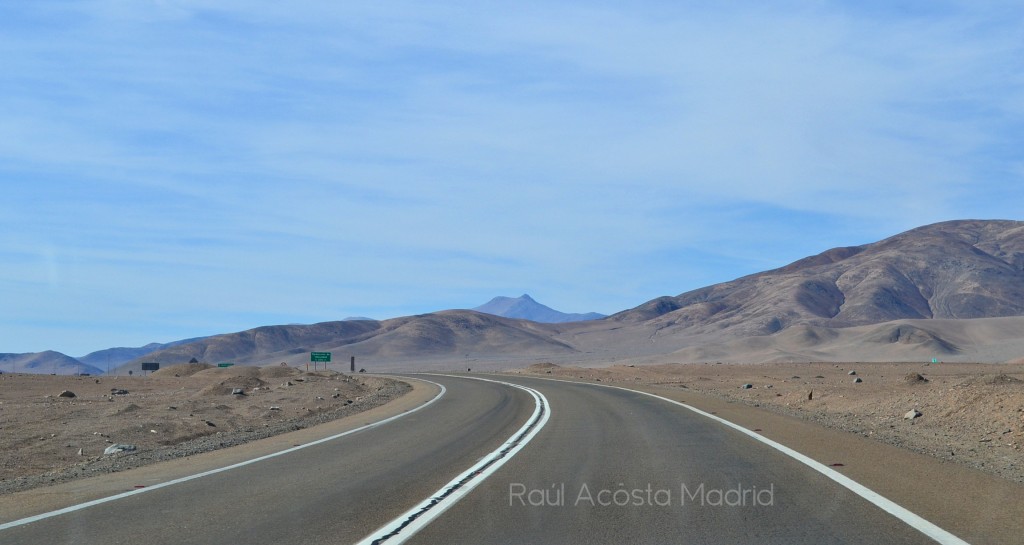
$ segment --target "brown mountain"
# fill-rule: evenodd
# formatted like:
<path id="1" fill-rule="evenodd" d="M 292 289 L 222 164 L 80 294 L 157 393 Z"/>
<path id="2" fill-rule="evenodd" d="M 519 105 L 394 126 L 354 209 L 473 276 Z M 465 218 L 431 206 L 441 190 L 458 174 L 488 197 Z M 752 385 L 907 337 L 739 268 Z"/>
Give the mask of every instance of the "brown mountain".
<path id="1" fill-rule="evenodd" d="M 611 317 L 612 321 L 634 323 L 656 320 L 663 327 L 684 327 L 704 331 L 730 329 L 744 335 L 770 335 L 797 324 L 831 327 L 846 327 L 881 323 L 901 319 L 962 319 L 1024 315 L 1024 221 L 954 221 L 918 228 L 872 244 L 833 249 L 777 269 L 670 297 L 662 297 Z"/>

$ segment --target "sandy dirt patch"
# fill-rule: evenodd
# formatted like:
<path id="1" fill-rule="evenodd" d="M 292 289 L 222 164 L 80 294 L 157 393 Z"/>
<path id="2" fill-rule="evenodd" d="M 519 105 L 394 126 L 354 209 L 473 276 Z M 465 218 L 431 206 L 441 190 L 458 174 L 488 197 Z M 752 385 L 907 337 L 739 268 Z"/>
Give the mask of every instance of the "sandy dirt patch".
<path id="1" fill-rule="evenodd" d="M 1024 364 L 821 363 L 801 364 L 701 364 L 615 365 L 603 368 L 564 367 L 545 362 L 512 373 L 588 380 L 617 384 L 657 385 L 694 391 L 798 417 L 971 467 L 1024 484 Z M 921 414 L 908 419 L 910 410 Z"/>
<path id="2" fill-rule="evenodd" d="M 0 426 L 5 448 L 0 451 L 0 494 L 116 471 L 223 448 L 306 427 L 374 408 L 408 392 L 410 385 L 386 378 L 343 374 L 332 371 L 305 372 L 292 366 L 212 368 L 188 364 L 168 367 L 147 377 L 80 377 L 19 374 L 0 374 Z M 131 445 L 135 450 L 105 455 L 104 450 L 116 444 Z M 64 391 L 73 393 L 75 397 L 61 397 Z"/>

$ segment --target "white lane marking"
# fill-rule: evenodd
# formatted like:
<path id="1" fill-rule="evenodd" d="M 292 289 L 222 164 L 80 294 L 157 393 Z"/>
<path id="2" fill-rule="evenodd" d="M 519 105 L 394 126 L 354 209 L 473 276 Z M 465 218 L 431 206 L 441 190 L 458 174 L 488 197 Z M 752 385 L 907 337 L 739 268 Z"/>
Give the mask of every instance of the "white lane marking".
<path id="1" fill-rule="evenodd" d="M 0 525 L 0 531 L 91 507 L 97 505 L 152 491 L 256 463 L 327 442 L 352 434 L 374 428 L 385 424 L 418 411 L 432 404 L 446 394 L 446 389 L 443 385 L 424 379 L 416 379 L 440 387 L 439 393 L 424 404 L 410 410 L 377 422 L 365 425 L 358 428 L 256 458 L 231 465 L 184 477 L 142 488 L 90 501 L 49 512 L 5 523 Z"/>
<path id="2" fill-rule="evenodd" d="M 540 377 L 522 377 L 561 382 L 617 389 L 653 397 L 685 408 L 740 432 L 804 464 L 834 481 L 942 545 L 969 545 L 967 542 L 863 485 L 817 461 L 797 451 L 732 422 L 689 405 L 655 394 L 618 386 L 580 382 Z"/>
<path id="3" fill-rule="evenodd" d="M 535 411 L 525 424 L 501 446 L 455 478 L 419 504 L 396 518 L 357 543 L 356 545 L 401 544 L 408 540 L 455 504 L 496 471 L 524 447 L 546 424 L 550 416 L 550 407 L 545 396 L 532 388 L 512 383 L 475 377 L 459 377 L 454 378 L 466 378 L 505 385 L 527 391 L 535 400 Z"/>

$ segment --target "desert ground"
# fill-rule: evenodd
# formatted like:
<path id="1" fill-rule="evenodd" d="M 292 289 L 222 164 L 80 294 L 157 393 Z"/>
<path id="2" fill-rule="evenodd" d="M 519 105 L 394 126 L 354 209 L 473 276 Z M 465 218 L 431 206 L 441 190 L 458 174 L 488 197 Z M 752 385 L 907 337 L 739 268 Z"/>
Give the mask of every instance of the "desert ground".
<path id="1" fill-rule="evenodd" d="M 4 448 L 0 452 L 0 494 L 134 467 L 222 448 L 310 426 L 377 407 L 408 392 L 409 384 L 383 378 L 278 366 L 217 368 L 204 364 L 184 364 L 165 368 L 146 376 L 73 377 L 30 374 L 0 374 L 0 427 Z M 111 445 L 131 445 L 134 450 L 104 455 Z M 64 391 L 73 393 L 75 397 L 61 397 Z"/>
<path id="2" fill-rule="evenodd" d="M 599 382 L 616 385 L 643 384 L 684 389 L 797 417 L 972 467 L 1020 483 L 1024 481 L 1024 364 L 892 363 L 714 364 L 689 364 L 667 363 L 643 366 L 625 364 L 599 368 L 571 367 L 542 362 L 510 373 Z"/>

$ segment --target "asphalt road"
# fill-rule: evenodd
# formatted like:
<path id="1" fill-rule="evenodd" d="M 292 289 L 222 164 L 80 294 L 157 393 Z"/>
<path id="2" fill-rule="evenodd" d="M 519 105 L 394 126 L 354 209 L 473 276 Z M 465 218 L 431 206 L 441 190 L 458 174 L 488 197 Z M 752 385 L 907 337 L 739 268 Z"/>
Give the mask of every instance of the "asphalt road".
<path id="1" fill-rule="evenodd" d="M 542 543 L 855 544 L 934 543 L 927 537 L 822 475 L 752 439 L 680 407 L 641 394 L 586 385 L 521 378 L 506 379 L 541 391 L 550 402 L 550 421 L 523 450 L 409 541 L 413 543 Z M 533 398 L 521 389 L 465 378 L 429 377 L 449 389 L 446 396 L 427 408 L 382 426 L 251 465 L 0 532 L 0 543 L 354 543 L 415 505 L 505 441 L 524 424 L 535 408 Z"/>
<path id="2" fill-rule="evenodd" d="M 591 544 L 596 543 L 701 544 L 922 544 L 935 542 L 827 478 L 771 448 L 683 408 L 641 394 L 581 384 L 517 378 L 507 380 L 537 389 L 549 399 L 552 413 L 548 424 L 527 448 L 408 543 L 472 543 Z"/>

